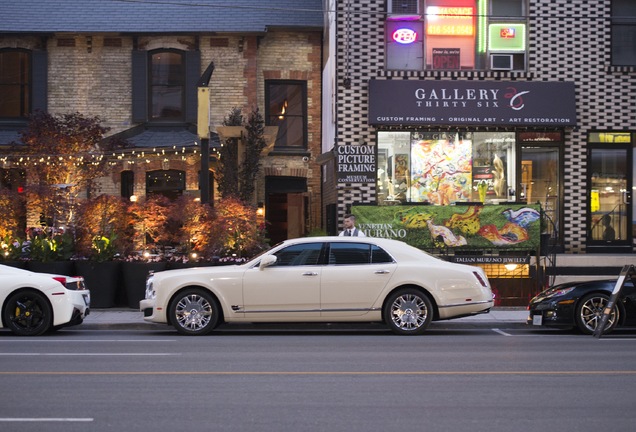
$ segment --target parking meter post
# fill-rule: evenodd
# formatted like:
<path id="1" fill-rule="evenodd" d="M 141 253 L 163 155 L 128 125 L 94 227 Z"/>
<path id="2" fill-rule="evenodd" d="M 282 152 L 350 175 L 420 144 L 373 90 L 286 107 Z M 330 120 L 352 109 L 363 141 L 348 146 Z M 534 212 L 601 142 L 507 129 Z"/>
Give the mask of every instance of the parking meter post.
<path id="1" fill-rule="evenodd" d="M 636 267 L 633 265 L 625 265 L 621 271 L 621 272 L 614 288 L 607 304 L 603 311 L 602 316 L 594 332 L 593 336 L 600 339 L 602 337 L 605 327 L 623 287 L 627 278 L 636 274 Z"/>

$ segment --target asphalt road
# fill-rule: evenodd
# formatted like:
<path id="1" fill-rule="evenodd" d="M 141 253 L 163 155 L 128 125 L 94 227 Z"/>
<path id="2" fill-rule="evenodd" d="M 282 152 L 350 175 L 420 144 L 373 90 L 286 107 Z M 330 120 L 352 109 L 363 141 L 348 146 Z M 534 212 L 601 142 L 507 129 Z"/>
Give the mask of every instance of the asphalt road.
<path id="1" fill-rule="evenodd" d="M 187 430 L 226 431 L 517 431 L 562 430 L 566 431 L 633 430 L 636 419 L 636 331 L 618 331 L 599 339 L 570 332 L 541 329 L 511 323 L 498 328 L 485 324 L 434 324 L 426 335 L 418 337 L 396 337 L 381 326 L 308 326 L 289 330 L 284 327 L 225 327 L 205 337 L 184 337 L 171 330 L 124 330 L 66 329 L 45 337 L 22 338 L 0 331 L 0 430 L 41 431 L 164 431 Z"/>

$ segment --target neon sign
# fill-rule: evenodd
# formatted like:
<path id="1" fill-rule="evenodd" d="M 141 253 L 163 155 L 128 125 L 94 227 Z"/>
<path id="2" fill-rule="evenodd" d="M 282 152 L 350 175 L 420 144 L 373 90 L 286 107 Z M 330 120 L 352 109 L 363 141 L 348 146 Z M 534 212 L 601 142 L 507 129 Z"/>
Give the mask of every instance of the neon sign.
<path id="1" fill-rule="evenodd" d="M 429 6 L 427 9 L 427 27 L 426 31 L 427 35 L 431 35 L 436 36 L 440 35 L 449 36 L 474 36 L 474 7 L 455 7 Z"/>
<path id="2" fill-rule="evenodd" d="M 504 39 L 510 39 L 515 38 L 515 28 L 511 28 L 509 27 L 507 28 L 502 28 L 500 31 L 500 37 Z"/>
<path id="3" fill-rule="evenodd" d="M 416 41 L 417 37 L 417 32 L 411 29 L 407 28 L 400 28 L 395 31 L 392 35 L 393 40 L 401 44 L 410 44 Z"/>

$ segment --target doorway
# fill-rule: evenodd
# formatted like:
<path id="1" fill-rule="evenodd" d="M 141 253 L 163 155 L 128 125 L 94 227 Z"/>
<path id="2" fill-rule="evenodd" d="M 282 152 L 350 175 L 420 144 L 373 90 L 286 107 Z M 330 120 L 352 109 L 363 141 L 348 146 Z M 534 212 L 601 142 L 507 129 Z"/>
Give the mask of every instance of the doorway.
<path id="1" fill-rule="evenodd" d="M 599 142 L 590 142 L 588 148 L 588 213 L 587 217 L 588 229 L 587 244 L 593 251 L 613 253 L 620 252 L 631 252 L 633 234 L 632 229 L 632 204 L 631 200 L 632 180 L 632 143 L 622 143 L 629 139 L 631 134 L 627 133 L 595 133 L 590 135 Z"/>
<path id="2" fill-rule="evenodd" d="M 265 218 L 267 222 L 267 233 L 271 246 L 287 239 L 301 237 L 305 235 L 306 230 L 307 208 L 308 208 L 306 195 L 307 187 L 306 178 L 292 177 L 266 177 L 266 197 L 265 208 L 266 206 Z"/>

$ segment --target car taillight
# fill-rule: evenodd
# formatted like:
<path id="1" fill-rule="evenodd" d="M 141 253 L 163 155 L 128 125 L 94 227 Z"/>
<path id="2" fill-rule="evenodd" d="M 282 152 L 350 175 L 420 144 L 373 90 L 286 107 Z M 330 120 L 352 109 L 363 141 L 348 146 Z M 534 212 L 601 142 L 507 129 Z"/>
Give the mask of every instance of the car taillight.
<path id="1" fill-rule="evenodd" d="M 66 278 L 64 277 L 53 277 L 53 279 L 59 282 L 65 287 L 66 287 Z"/>
<path id="2" fill-rule="evenodd" d="M 473 273 L 477 279 L 483 287 L 488 287 L 488 284 L 479 272 L 474 271 Z"/>

